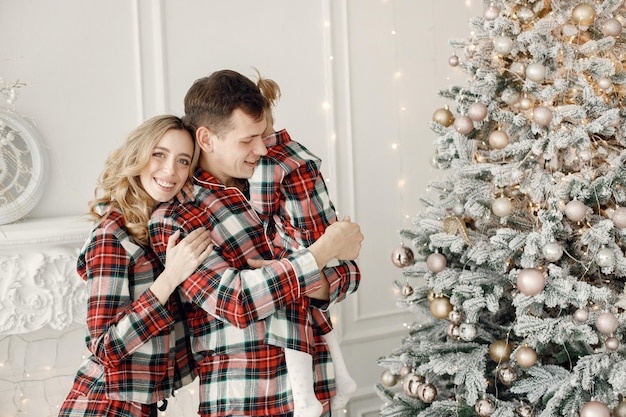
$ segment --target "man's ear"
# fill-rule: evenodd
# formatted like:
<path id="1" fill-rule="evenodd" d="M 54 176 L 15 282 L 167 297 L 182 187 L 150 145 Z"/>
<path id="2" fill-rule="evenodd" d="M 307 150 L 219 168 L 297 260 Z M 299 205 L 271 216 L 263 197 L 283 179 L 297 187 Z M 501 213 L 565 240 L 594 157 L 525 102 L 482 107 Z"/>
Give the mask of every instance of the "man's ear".
<path id="1" fill-rule="evenodd" d="M 196 135 L 196 140 L 198 145 L 202 151 L 207 152 L 211 152 L 213 148 L 213 138 L 214 136 L 210 130 L 206 126 L 202 126 L 197 128 L 195 133 Z"/>

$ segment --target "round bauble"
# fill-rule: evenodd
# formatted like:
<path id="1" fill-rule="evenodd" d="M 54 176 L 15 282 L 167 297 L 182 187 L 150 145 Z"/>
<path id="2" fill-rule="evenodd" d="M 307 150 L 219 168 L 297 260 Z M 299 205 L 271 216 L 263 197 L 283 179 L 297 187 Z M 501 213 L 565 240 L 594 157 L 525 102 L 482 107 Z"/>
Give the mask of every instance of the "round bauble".
<path id="1" fill-rule="evenodd" d="M 451 126 L 454 121 L 454 117 L 452 113 L 449 109 L 445 108 L 441 108 L 436 110 L 433 114 L 432 119 L 433 121 L 442 125 L 446 127 Z"/>
<path id="2" fill-rule="evenodd" d="M 419 399 L 426 403 L 431 403 L 436 399 L 437 395 L 437 389 L 433 384 L 429 383 L 423 383 L 418 386 L 418 391 L 417 391 Z"/>
<path id="3" fill-rule="evenodd" d="M 506 342 L 508 341 L 501 339 L 503 340 L 497 340 L 491 343 L 489 347 L 489 355 L 492 360 L 497 363 L 501 363 L 506 362 L 509 360 L 512 350 L 512 346 Z"/>
<path id="4" fill-rule="evenodd" d="M 488 417 L 492 415 L 495 411 L 495 405 L 493 401 L 484 397 L 483 399 L 479 400 L 475 405 L 475 410 L 477 414 L 481 417 Z"/>
<path id="5" fill-rule="evenodd" d="M 532 118 L 534 122 L 538 125 L 543 127 L 548 126 L 552 122 L 553 116 L 552 110 L 547 107 L 543 106 L 539 106 L 534 110 Z"/>
<path id="6" fill-rule="evenodd" d="M 609 312 L 604 312 L 599 314 L 596 318 L 595 323 L 596 328 L 602 333 L 607 334 L 611 334 L 617 329 L 619 322 L 616 316 Z"/>
<path id="7" fill-rule="evenodd" d="M 388 387 L 392 387 L 397 384 L 398 380 L 398 377 L 388 370 L 384 370 L 381 376 L 381 383 L 386 386 Z"/>
<path id="8" fill-rule="evenodd" d="M 453 55 L 449 57 L 448 62 L 450 66 L 454 67 L 458 66 L 459 62 L 459 59 L 457 55 Z"/>
<path id="9" fill-rule="evenodd" d="M 508 364 L 504 364 L 498 368 L 497 375 L 498 375 L 498 379 L 503 385 L 509 386 L 516 381 L 518 376 L 517 372 L 514 367 Z"/>
<path id="10" fill-rule="evenodd" d="M 435 297 L 430 303 L 430 311 L 433 316 L 440 319 L 444 319 L 448 317 L 448 315 L 453 308 L 452 304 L 450 302 L 448 297 L 442 296 L 440 297 Z"/>
<path id="11" fill-rule="evenodd" d="M 446 332 L 447 336 L 454 340 L 459 340 L 460 338 L 460 329 L 459 325 L 452 323 L 450 323 L 446 329 Z"/>
<path id="12" fill-rule="evenodd" d="M 461 323 L 462 317 L 462 315 L 460 311 L 456 309 L 454 309 L 448 314 L 448 318 L 451 322 L 452 323 L 457 325 Z"/>
<path id="13" fill-rule="evenodd" d="M 535 18 L 535 15 L 531 8 L 521 6 L 516 13 L 517 18 L 518 17 L 519 21 L 523 23 L 527 23 L 531 21 Z"/>
<path id="14" fill-rule="evenodd" d="M 552 242 L 545 245 L 542 249 L 542 253 L 545 259 L 550 262 L 556 262 L 562 257 L 563 253 L 563 249 L 558 243 Z"/>
<path id="15" fill-rule="evenodd" d="M 524 404 L 522 405 L 521 405 L 515 409 L 516 414 L 520 417 L 534 417 L 534 413 L 533 409 L 530 405 Z"/>
<path id="16" fill-rule="evenodd" d="M 595 260 L 596 264 L 601 267 L 606 267 L 614 265 L 615 257 L 614 252 L 608 248 L 602 248 L 596 253 Z"/>
<path id="17" fill-rule="evenodd" d="M 619 20 L 613 18 L 605 20 L 602 24 L 602 29 L 603 33 L 607 36 L 611 36 L 616 37 L 620 35 L 623 29 L 622 25 Z"/>
<path id="18" fill-rule="evenodd" d="M 424 378 L 413 373 L 410 373 L 404 377 L 403 384 L 403 390 L 408 396 L 412 397 L 417 398 L 418 392 L 418 386 L 422 384 L 424 380 Z"/>
<path id="19" fill-rule="evenodd" d="M 508 145 L 509 141 L 509 137 L 507 133 L 503 131 L 499 130 L 494 130 L 489 135 L 489 146 L 493 149 L 503 149 Z"/>
<path id="20" fill-rule="evenodd" d="M 463 323 L 459 325 L 459 337 L 465 341 L 471 341 L 475 339 L 477 335 L 477 329 L 475 325 L 470 323 Z"/>
<path id="21" fill-rule="evenodd" d="M 603 403 L 598 401 L 589 401 L 582 406 L 579 415 L 581 417 L 610 417 L 610 411 L 607 406 Z"/>
<path id="22" fill-rule="evenodd" d="M 502 55 L 510 53 L 513 48 L 513 41 L 510 37 L 504 36 L 499 36 L 494 39 L 494 50 L 498 53 Z"/>
<path id="23" fill-rule="evenodd" d="M 596 14 L 593 6 L 587 3 L 583 3 L 576 6 L 572 11 L 572 19 L 574 22 L 576 24 L 583 27 L 587 27 L 593 23 Z"/>
<path id="24" fill-rule="evenodd" d="M 411 367 L 407 366 L 409 365 L 405 365 L 401 367 L 399 371 L 399 376 L 403 378 L 407 376 L 410 372 L 411 374 Z"/>
<path id="25" fill-rule="evenodd" d="M 578 200 L 572 200 L 564 207 L 564 212 L 567 218 L 572 221 L 578 222 L 583 220 L 586 216 L 587 212 L 587 208 L 585 204 Z"/>
<path id="26" fill-rule="evenodd" d="M 486 117 L 488 113 L 488 109 L 486 105 L 480 102 L 476 102 L 471 104 L 468 108 L 468 117 L 474 121 L 478 122 L 483 121 Z"/>
<path id="27" fill-rule="evenodd" d="M 445 256 L 440 253 L 433 253 L 427 257 L 426 261 L 426 265 L 428 269 L 432 272 L 437 273 L 442 271 L 446 268 L 447 262 Z"/>
<path id="28" fill-rule="evenodd" d="M 412 295 L 413 295 L 414 291 L 413 287 L 411 285 L 407 284 L 405 284 L 402 288 L 401 292 L 404 297 L 408 297 Z"/>
<path id="29" fill-rule="evenodd" d="M 468 116 L 461 116 L 454 121 L 454 127 L 457 132 L 464 135 L 468 134 L 472 131 L 474 127 L 473 122 Z"/>
<path id="30" fill-rule="evenodd" d="M 526 78 L 530 80 L 538 83 L 544 80 L 546 74 L 546 70 L 544 65 L 540 63 L 530 63 L 526 68 L 525 75 L 526 73 Z"/>
<path id="31" fill-rule="evenodd" d="M 518 348 L 515 355 L 516 362 L 521 366 L 526 368 L 532 366 L 536 363 L 537 358 L 537 354 L 535 350 L 528 346 L 523 346 Z"/>
<path id="32" fill-rule="evenodd" d="M 610 351 L 615 351 L 619 349 L 620 345 L 619 339 L 615 337 L 608 337 L 605 341 L 605 347 Z"/>
<path id="33" fill-rule="evenodd" d="M 615 417 L 626 417 L 626 397 L 623 397 L 612 411 L 612 416 Z"/>
<path id="34" fill-rule="evenodd" d="M 499 217 L 506 217 L 511 213 L 512 207 L 510 200 L 506 197 L 502 196 L 502 197 L 497 198 L 493 201 L 492 206 L 492 210 L 495 215 Z"/>
<path id="35" fill-rule="evenodd" d="M 585 308 L 579 308 L 573 313 L 573 317 L 576 322 L 580 323 L 584 323 L 588 320 L 589 316 L 589 311 Z"/>
<path id="36" fill-rule="evenodd" d="M 602 77 L 598 79 L 597 83 L 599 88 L 605 91 L 606 91 L 610 90 L 613 84 L 611 79 L 607 77 Z"/>
<path id="37" fill-rule="evenodd" d="M 527 97 L 520 98 L 519 105 L 522 110 L 529 110 L 532 106 L 533 103 L 531 99 Z"/>
<path id="38" fill-rule="evenodd" d="M 494 5 L 491 5 L 484 9 L 483 14 L 484 19 L 489 20 L 493 20 L 497 18 L 499 16 L 500 12 L 500 8 Z"/>
<path id="39" fill-rule="evenodd" d="M 542 271 L 536 268 L 525 268 L 520 271 L 517 277 L 516 281 L 516 285 L 520 292 L 527 296 L 531 296 L 539 294 L 544 288 L 546 282 L 544 274 Z"/>
<path id="40" fill-rule="evenodd" d="M 403 245 L 401 245 L 393 249 L 391 255 L 391 259 L 393 264 L 399 268 L 403 268 L 408 266 L 412 264 L 414 260 L 414 255 L 411 249 Z"/>
<path id="41" fill-rule="evenodd" d="M 619 228 L 626 228 L 626 207 L 619 207 L 615 209 L 611 218 L 615 226 Z"/>

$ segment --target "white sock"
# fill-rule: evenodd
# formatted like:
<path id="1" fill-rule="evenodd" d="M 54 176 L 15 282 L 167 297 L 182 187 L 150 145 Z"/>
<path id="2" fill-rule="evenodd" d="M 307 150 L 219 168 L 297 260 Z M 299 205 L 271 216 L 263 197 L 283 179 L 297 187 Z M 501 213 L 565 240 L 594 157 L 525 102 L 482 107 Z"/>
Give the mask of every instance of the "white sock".
<path id="1" fill-rule="evenodd" d="M 287 368 L 288 377 L 291 384 L 294 402 L 294 417 L 320 417 L 323 411 L 323 406 L 315 396 L 314 387 L 312 356 L 307 353 L 285 348 L 284 351 Z"/>
<path id="2" fill-rule="evenodd" d="M 337 410 L 344 409 L 350 398 L 357 388 L 357 384 L 350 375 L 344 360 L 335 331 L 334 330 L 322 336 L 328 346 L 332 361 L 335 373 L 336 391 L 336 395 L 331 398 L 331 410 Z"/>

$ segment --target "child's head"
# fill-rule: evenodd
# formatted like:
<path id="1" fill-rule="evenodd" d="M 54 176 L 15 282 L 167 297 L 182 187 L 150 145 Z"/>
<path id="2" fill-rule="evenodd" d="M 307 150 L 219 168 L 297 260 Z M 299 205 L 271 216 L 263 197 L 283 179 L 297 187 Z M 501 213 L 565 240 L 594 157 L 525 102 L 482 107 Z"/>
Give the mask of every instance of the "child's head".
<path id="1" fill-rule="evenodd" d="M 274 106 L 280 97 L 281 93 L 280 89 L 277 83 L 270 79 L 262 78 L 259 71 L 255 69 L 257 73 L 257 85 L 267 100 L 268 104 L 266 110 L 266 115 L 267 127 L 264 136 L 266 136 L 274 132 L 272 107 Z"/>

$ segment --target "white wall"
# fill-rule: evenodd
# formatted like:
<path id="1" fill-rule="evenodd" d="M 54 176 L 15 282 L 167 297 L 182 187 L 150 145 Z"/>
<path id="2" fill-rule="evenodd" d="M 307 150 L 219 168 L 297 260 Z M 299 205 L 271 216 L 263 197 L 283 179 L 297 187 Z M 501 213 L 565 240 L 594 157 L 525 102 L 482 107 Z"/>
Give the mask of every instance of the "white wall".
<path id="1" fill-rule="evenodd" d="M 446 103 L 437 96 L 438 89 L 466 80 L 463 74 L 446 63 L 452 52 L 447 39 L 468 36 L 467 19 L 482 12 L 482 0 L 220 0 L 0 0 L 0 77 L 9 82 L 18 79 L 29 84 L 21 89 L 15 111 L 33 119 L 48 151 L 51 167 L 45 193 L 25 223 L 62 216 L 78 216 L 84 212 L 106 155 L 123 141 L 127 132 L 145 118 L 163 112 L 182 114 L 182 96 L 194 80 L 221 68 L 231 68 L 253 76 L 252 66 L 279 83 L 284 93 L 277 110 L 277 127 L 284 127 L 323 159 L 325 175 L 340 216 L 347 214 L 361 224 L 366 239 L 361 254 L 362 284 L 357 294 L 335 311 L 335 322 L 342 334 L 344 354 L 360 389 L 348 408 L 348 416 L 375 416 L 381 403 L 372 390 L 382 371 L 375 359 L 390 352 L 405 333 L 403 322 L 409 320 L 396 306 L 391 282 L 403 279 L 388 257 L 392 248 L 400 243 L 397 230 L 410 224 L 411 218 L 420 211 L 418 196 L 426 194 L 428 181 L 439 173 L 430 166 L 433 136 L 427 126 L 435 109 Z M 61 330 L 45 328 L 30 334 L 0 335 L 0 417 L 18 415 L 18 409 L 32 416 L 52 415 L 68 389 L 84 348 L 80 323 Z M 194 416 L 194 391 L 183 392 L 168 415 Z M 0 275 L 0 283 L 15 278 Z M 7 248 L 0 255 L 11 255 Z"/>

